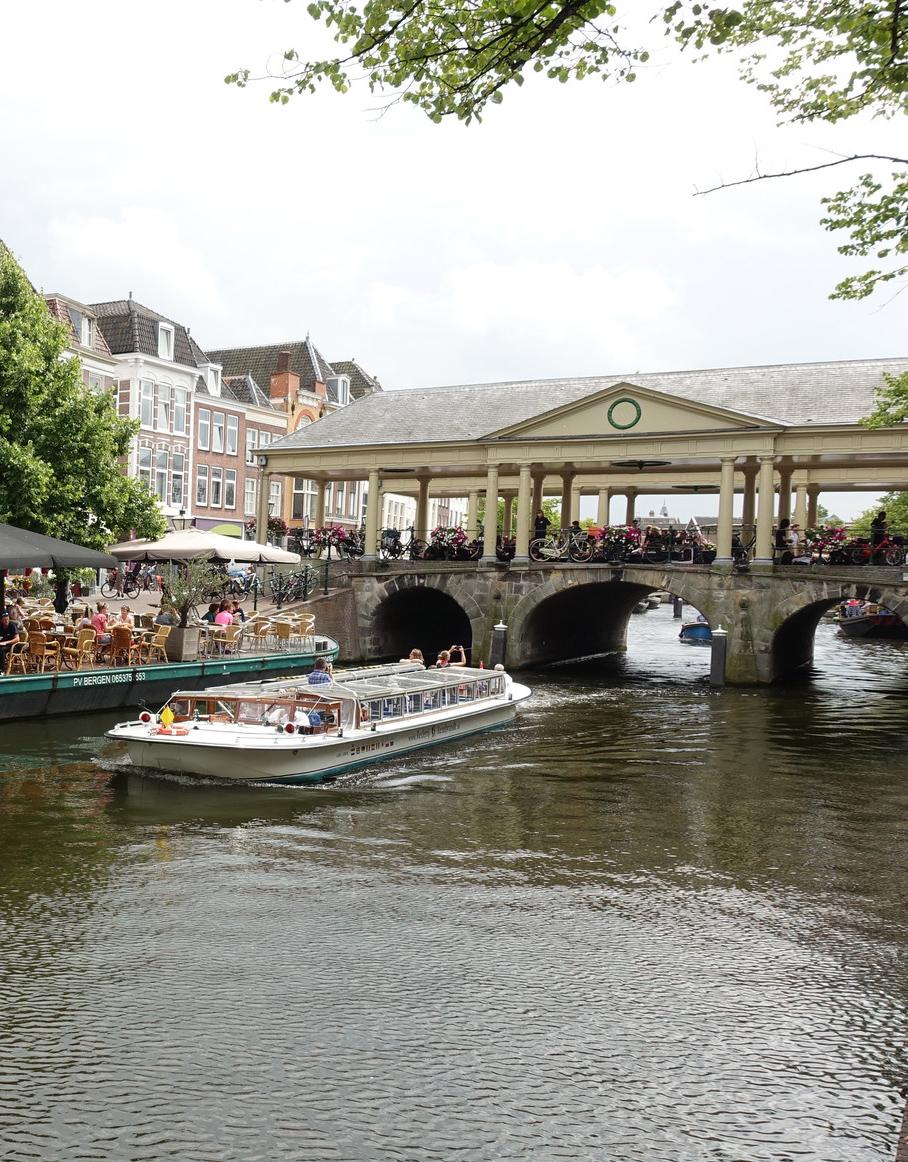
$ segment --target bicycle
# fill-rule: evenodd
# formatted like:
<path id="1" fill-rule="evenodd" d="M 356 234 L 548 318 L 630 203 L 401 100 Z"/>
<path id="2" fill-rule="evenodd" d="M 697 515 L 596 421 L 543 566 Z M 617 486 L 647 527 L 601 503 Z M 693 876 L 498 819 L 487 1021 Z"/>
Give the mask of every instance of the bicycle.
<path id="1" fill-rule="evenodd" d="M 399 530 L 391 528 L 383 529 L 380 536 L 378 547 L 378 556 L 384 560 L 396 560 L 405 556 L 412 560 L 424 557 L 428 547 L 426 542 L 415 537 L 415 528 L 411 525 L 407 530 L 410 539 L 402 542 Z"/>
<path id="2" fill-rule="evenodd" d="M 904 563 L 906 552 L 903 537 L 886 535 L 874 546 L 867 538 L 858 538 L 845 547 L 851 564 L 858 565 L 883 565 L 896 566 Z"/>
<path id="3" fill-rule="evenodd" d="M 119 570 L 115 568 L 107 571 L 106 577 L 100 588 L 101 595 L 107 599 L 122 598 L 135 599 L 141 590 L 135 578 L 129 574 L 121 574 Z"/>
<path id="4" fill-rule="evenodd" d="M 542 538 L 536 538 L 529 545 L 529 555 L 532 560 L 538 562 L 552 562 L 568 560 L 578 563 L 586 563 L 592 558 L 593 546 L 585 532 L 571 534 L 566 529 Z"/>

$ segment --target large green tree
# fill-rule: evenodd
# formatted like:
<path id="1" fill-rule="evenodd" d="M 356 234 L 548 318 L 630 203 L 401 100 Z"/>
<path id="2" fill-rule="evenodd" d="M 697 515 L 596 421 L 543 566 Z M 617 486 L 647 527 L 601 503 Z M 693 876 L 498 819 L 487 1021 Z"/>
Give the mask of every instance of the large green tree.
<path id="1" fill-rule="evenodd" d="M 121 474 L 120 459 L 126 454 L 137 425 L 117 414 L 112 396 L 94 392 L 83 384 L 78 360 L 62 356 L 68 339 L 64 327 L 54 319 L 9 251 L 0 243 L 0 521 L 100 549 L 133 528 L 141 536 L 159 536 L 167 527 L 154 499 L 144 485 Z"/>
<path id="2" fill-rule="evenodd" d="M 839 122 L 862 113 L 888 118 L 905 115 L 908 86 L 908 0 L 743 0 L 736 6 L 709 7 L 694 0 L 656 1 L 647 12 L 626 0 L 623 12 L 613 0 L 311 0 L 306 9 L 311 19 L 324 22 L 341 50 L 334 56 L 309 58 L 294 48 L 286 50 L 271 100 L 282 103 L 326 83 L 342 93 L 363 77 L 371 90 L 418 106 L 435 122 L 451 116 L 470 123 L 533 70 L 559 82 L 594 76 L 613 81 L 634 82 L 663 32 L 693 60 L 709 51 L 733 52 L 740 58 L 742 78 L 766 93 L 781 122 Z M 824 199 L 824 227 L 848 235 L 839 252 L 872 260 L 869 269 L 840 281 L 832 297 L 864 298 L 880 285 L 908 274 L 908 157 L 857 153 L 828 160 L 810 170 L 873 163 L 851 186 Z M 244 86 L 253 78 L 246 67 L 226 77 L 228 82 Z M 791 175 L 757 172 L 744 182 Z"/>

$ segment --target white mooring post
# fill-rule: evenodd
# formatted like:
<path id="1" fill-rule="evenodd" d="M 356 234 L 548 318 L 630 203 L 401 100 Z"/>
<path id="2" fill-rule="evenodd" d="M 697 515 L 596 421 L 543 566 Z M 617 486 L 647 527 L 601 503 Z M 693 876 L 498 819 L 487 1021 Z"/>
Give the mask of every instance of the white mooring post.
<path id="1" fill-rule="evenodd" d="M 720 625 L 712 631 L 710 685 L 716 687 L 725 687 L 727 636 L 727 631 Z"/>
<path id="2" fill-rule="evenodd" d="M 507 625 L 500 620 L 493 628 L 490 663 L 493 667 L 498 664 L 504 665 L 506 653 L 507 629 Z"/>

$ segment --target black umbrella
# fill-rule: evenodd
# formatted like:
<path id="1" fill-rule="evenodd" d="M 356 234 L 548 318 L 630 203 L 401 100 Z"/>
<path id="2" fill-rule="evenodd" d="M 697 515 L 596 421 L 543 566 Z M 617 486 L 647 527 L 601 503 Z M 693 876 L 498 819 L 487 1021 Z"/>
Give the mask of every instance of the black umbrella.
<path id="1" fill-rule="evenodd" d="M 108 554 L 7 524 L 0 524 L 0 608 L 5 607 L 5 570 L 31 568 L 115 568 L 118 564 L 117 560 Z"/>

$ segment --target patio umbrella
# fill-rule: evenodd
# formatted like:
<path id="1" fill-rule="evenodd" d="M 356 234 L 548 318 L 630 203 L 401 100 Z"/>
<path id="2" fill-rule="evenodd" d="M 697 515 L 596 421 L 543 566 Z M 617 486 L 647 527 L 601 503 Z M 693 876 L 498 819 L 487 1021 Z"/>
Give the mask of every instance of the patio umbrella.
<path id="1" fill-rule="evenodd" d="M 117 562 L 115 558 L 105 553 L 7 524 L 0 524 L 0 608 L 5 606 L 5 575 L 2 570 L 15 570 L 27 568 L 90 568 L 99 569 L 116 567 Z"/>
<path id="2" fill-rule="evenodd" d="M 239 539 L 193 528 L 171 532 L 156 540 L 136 540 L 124 542 L 110 547 L 109 552 L 120 561 L 182 561 L 199 558 L 223 561 L 281 564 L 299 564 L 301 559 L 299 555 L 272 546 Z"/>

